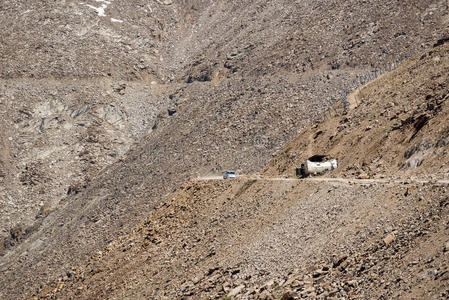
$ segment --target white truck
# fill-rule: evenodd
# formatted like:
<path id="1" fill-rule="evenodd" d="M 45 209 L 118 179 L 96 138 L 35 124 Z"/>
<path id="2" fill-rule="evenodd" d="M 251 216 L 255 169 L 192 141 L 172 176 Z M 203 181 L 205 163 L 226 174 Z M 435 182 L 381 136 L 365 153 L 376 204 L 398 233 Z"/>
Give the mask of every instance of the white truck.
<path id="1" fill-rule="evenodd" d="M 296 175 L 299 177 L 306 177 L 310 175 L 315 175 L 323 173 L 327 171 L 331 171 L 337 168 L 338 164 L 336 159 L 326 160 L 327 156 L 323 155 L 315 155 L 306 160 L 305 164 L 301 164 L 301 167 L 296 169 Z"/>

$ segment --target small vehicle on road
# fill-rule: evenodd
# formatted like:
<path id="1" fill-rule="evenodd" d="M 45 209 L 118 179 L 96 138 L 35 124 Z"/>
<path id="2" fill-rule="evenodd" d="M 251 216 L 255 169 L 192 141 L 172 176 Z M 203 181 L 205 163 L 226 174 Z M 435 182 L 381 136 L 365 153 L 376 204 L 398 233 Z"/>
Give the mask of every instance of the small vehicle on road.
<path id="1" fill-rule="evenodd" d="M 227 170 L 223 172 L 223 179 L 236 179 L 237 177 L 237 175 L 235 171 L 231 170 Z"/>

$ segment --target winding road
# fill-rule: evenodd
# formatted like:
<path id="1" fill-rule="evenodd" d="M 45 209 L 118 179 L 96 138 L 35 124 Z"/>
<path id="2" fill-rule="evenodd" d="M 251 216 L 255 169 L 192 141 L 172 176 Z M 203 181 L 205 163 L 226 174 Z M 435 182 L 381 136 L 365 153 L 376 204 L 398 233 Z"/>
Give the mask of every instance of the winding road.
<path id="1" fill-rule="evenodd" d="M 377 183 L 384 184 L 424 184 L 445 185 L 449 185 L 449 179 L 434 179 L 430 180 L 426 179 L 417 179 L 413 178 L 401 179 L 375 178 L 366 179 L 350 178 L 317 177 L 299 178 L 275 177 L 266 177 L 258 175 L 239 175 L 238 179 L 239 178 L 251 180 L 272 181 L 300 181 L 323 182 L 333 183 L 354 184 L 373 184 Z M 222 176 L 218 175 L 211 175 L 209 176 L 201 176 L 196 179 L 199 180 L 204 181 L 213 180 L 225 180 Z"/>

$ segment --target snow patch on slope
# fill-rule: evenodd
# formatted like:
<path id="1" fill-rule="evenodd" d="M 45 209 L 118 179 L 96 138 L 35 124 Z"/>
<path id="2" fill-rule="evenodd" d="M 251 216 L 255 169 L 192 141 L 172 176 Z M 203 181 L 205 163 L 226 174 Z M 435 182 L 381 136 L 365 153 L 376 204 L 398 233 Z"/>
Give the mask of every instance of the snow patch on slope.
<path id="1" fill-rule="evenodd" d="M 95 0 L 96 2 L 103 3 L 100 7 L 98 7 L 88 4 L 81 2 L 80 4 L 88 7 L 93 9 L 97 12 L 98 16 L 104 17 L 106 16 L 105 11 L 106 9 L 112 2 L 104 0 Z"/>

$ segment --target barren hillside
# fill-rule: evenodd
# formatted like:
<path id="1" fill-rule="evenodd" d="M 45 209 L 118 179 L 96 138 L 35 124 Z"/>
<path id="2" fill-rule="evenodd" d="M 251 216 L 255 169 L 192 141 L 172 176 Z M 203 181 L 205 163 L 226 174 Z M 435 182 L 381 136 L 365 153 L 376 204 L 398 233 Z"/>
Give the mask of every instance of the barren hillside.
<path id="1" fill-rule="evenodd" d="M 147 298 L 219 298 L 227 296 L 242 299 L 302 298 L 329 297 L 361 298 L 446 299 L 449 294 L 448 186 L 449 172 L 447 165 L 448 137 L 448 94 L 449 42 L 404 62 L 397 69 L 356 90 L 357 105 L 346 111 L 341 111 L 308 128 L 277 154 L 261 175 L 244 176 L 236 181 L 214 179 L 190 181 L 170 196 L 133 230 L 93 255 L 87 264 L 70 268 L 57 281 L 41 290 L 39 298 L 117 298 L 124 299 Z M 342 165 L 331 175 L 348 177 L 299 179 L 293 177 L 295 166 L 309 154 L 326 153 L 338 157 Z M 379 179 L 363 180 L 354 178 L 358 171 Z M 397 118 L 394 110 L 384 109 L 393 102 L 400 114 Z M 416 125 L 422 115 L 429 117 L 422 126 Z M 335 124 L 351 124 L 341 131 Z M 405 149 L 418 149 L 413 153 L 404 155 Z M 390 127 L 398 119 L 403 121 L 400 126 Z M 424 140 L 429 146 L 424 150 L 415 145 L 423 145 Z M 327 133 L 331 129 L 337 132 L 330 139 Z M 411 158 L 417 159 L 419 163 L 410 164 Z M 379 152 L 383 157 L 372 160 Z M 356 145 L 350 145 L 347 141 L 357 141 Z"/>
<path id="2" fill-rule="evenodd" d="M 348 93 L 409 57 L 431 47 L 447 33 L 449 18 L 446 1 L 328 1 L 162 1 L 157 0 L 107 1 L 1 1 L 0 50 L 0 201 L 2 212 L 0 219 L 0 271 L 0 297 L 15 298 L 34 292 L 43 283 L 62 275 L 73 265 L 81 265 L 85 259 L 131 229 L 188 179 L 224 168 L 234 168 L 245 173 L 260 170 L 271 158 L 273 153 L 315 118 L 345 102 Z M 278 169 L 294 168 L 278 163 Z"/>
<path id="3" fill-rule="evenodd" d="M 447 228 L 440 228 L 447 213 L 447 187 L 437 187 L 427 184 L 367 184 L 317 183 L 297 180 L 284 182 L 268 180 L 242 179 L 232 183 L 211 181 L 189 183 L 168 199 L 167 203 L 153 212 L 144 223 L 103 250 L 94 254 L 86 265 L 72 267 L 52 285 L 43 289 L 39 295 L 51 298 L 76 298 L 81 299 L 104 298 L 110 299 L 161 298 L 181 298 L 185 296 L 204 298 L 221 298 L 238 288 L 238 298 L 265 298 L 264 294 L 279 297 L 292 288 L 300 293 L 305 290 L 304 281 L 309 276 L 319 295 L 326 292 L 343 297 L 363 296 L 369 298 L 382 295 L 388 298 L 396 292 L 405 292 L 410 283 L 415 283 L 420 272 L 436 269 L 442 274 L 448 271 L 447 259 L 443 253 Z M 370 265 L 372 260 L 377 267 L 362 276 L 337 271 L 337 262 L 343 255 L 350 256 L 349 272 L 357 272 L 363 263 Z M 447 277 L 441 279 L 420 292 L 431 292 L 436 295 L 447 287 Z M 314 272 L 324 267 L 325 282 L 336 282 L 338 286 L 326 286 L 319 281 L 315 283 Z M 393 230 L 398 239 L 390 246 L 382 245 L 383 241 Z M 404 276 L 404 282 L 395 283 L 395 273 Z M 417 282 L 422 284 L 434 278 L 426 276 Z M 372 254 L 371 244 L 378 245 L 379 251 Z M 356 281 L 347 291 L 345 281 Z M 313 297 L 310 290 L 303 293 L 303 297 Z M 427 261 L 436 255 L 438 260 L 431 264 Z M 406 266 L 416 260 L 413 270 Z M 397 248 L 401 254 L 390 256 Z M 419 232 L 426 232 L 427 236 L 421 238 Z M 426 247 L 432 247 L 432 252 L 426 253 Z M 431 223 L 425 222 L 432 213 Z"/>
<path id="4" fill-rule="evenodd" d="M 333 112 L 326 115 L 325 120 L 305 129 L 282 150 L 264 169 L 265 174 L 289 175 L 294 173 L 294 169 L 313 154 L 327 154 L 339 160 L 339 170 L 333 176 L 350 176 L 365 175 L 370 177 L 389 176 L 388 174 L 400 177 L 439 178 L 449 178 L 449 159 L 447 148 L 449 141 L 449 124 L 447 120 L 447 103 L 449 92 L 448 79 L 449 63 L 447 59 L 447 39 L 445 44 L 426 52 L 404 63 L 393 71 L 361 87 L 348 96 L 350 112 L 342 116 Z"/>

